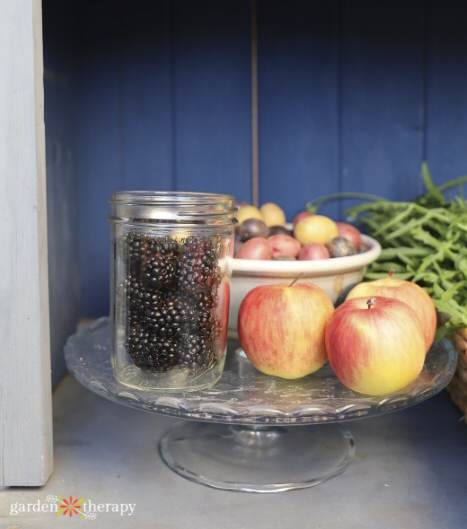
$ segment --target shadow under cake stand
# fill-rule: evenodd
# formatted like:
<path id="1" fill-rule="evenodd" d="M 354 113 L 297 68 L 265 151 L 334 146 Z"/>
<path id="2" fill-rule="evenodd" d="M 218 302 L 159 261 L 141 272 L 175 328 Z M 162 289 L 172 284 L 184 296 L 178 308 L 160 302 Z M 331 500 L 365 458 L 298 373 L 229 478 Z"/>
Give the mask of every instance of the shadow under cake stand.
<path id="1" fill-rule="evenodd" d="M 162 393 L 131 389 L 117 382 L 113 373 L 110 358 L 110 327 L 108 318 L 103 318 L 69 338 L 65 348 L 65 358 L 69 371 L 84 386 L 93 392 L 117 403 L 155 413 L 187 419 L 174 424 L 159 442 L 160 455 L 166 464 L 177 473 L 193 481 L 219 489 L 255 492 L 276 492 L 313 486 L 343 471 L 353 458 L 356 448 L 352 434 L 338 423 L 345 421 L 387 413 L 419 403 L 436 394 L 448 384 L 455 371 L 458 354 L 447 339 L 433 346 L 427 356 L 423 370 L 417 380 L 400 392 L 382 397 L 362 396 L 346 388 L 340 383 L 327 365 L 314 374 L 299 380 L 289 381 L 260 374 L 250 363 L 236 342 L 230 342 L 223 376 L 214 387 L 196 392 Z"/>

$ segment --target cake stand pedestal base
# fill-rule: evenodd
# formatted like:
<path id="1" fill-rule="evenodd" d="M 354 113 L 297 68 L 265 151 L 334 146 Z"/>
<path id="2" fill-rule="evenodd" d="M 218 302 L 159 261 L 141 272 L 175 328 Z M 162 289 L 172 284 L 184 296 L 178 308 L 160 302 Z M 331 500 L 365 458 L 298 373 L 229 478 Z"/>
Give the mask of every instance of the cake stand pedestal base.
<path id="1" fill-rule="evenodd" d="M 195 392 L 163 393 L 129 388 L 116 381 L 111 364 L 111 329 L 108 319 L 101 319 L 70 337 L 65 348 L 65 357 L 68 369 L 79 382 L 95 393 L 120 404 L 155 413 L 185 419 L 171 428 L 160 441 L 160 453 L 165 463 L 178 474 L 195 482 L 220 489 L 262 493 L 286 491 L 314 486 L 343 471 L 352 459 L 355 449 L 352 435 L 339 425 L 345 421 L 380 415 L 420 403 L 436 394 L 450 382 L 456 370 L 457 354 L 451 342 L 445 339 L 433 345 L 426 358 L 422 372 L 416 380 L 398 392 L 383 396 L 367 396 L 353 392 L 339 382 L 328 364 L 315 373 L 298 380 L 286 380 L 261 374 L 241 353 L 227 355 L 224 372 L 214 387 Z M 239 346 L 235 343 L 230 343 L 232 353 Z"/>
<path id="2" fill-rule="evenodd" d="M 264 493 L 278 492 L 314 486 L 342 472 L 352 459 L 355 452 L 355 444 L 351 433 L 337 424 L 327 424 L 307 426 L 298 426 L 231 425 L 186 421 L 182 421 L 174 425 L 161 439 L 159 448 L 162 459 L 175 472 L 188 479 L 217 489 Z"/>

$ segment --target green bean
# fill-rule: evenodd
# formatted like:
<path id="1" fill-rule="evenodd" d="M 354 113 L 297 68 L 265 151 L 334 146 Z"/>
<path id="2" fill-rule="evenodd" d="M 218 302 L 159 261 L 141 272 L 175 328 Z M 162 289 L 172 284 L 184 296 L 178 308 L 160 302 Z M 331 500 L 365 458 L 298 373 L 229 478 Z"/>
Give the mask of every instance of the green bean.
<path id="1" fill-rule="evenodd" d="M 423 287 L 431 296 L 438 310 L 446 314 L 449 319 L 439 327 L 437 336 L 442 337 L 460 327 L 467 327 L 467 202 L 464 198 L 464 186 L 467 182 L 467 177 L 464 176 L 438 186 L 432 180 L 427 164 L 422 164 L 422 177 L 426 190 L 425 194 L 413 202 L 399 202 L 377 199 L 370 203 L 360 204 L 351 208 L 347 211 L 350 220 L 358 219 L 367 227 L 368 233 L 378 239 L 383 249 L 379 260 L 368 267 L 365 280 L 377 279 L 385 276 L 384 272 L 393 269 L 399 278 L 413 281 Z M 444 196 L 444 192 L 459 185 L 459 194 L 449 200 Z"/>

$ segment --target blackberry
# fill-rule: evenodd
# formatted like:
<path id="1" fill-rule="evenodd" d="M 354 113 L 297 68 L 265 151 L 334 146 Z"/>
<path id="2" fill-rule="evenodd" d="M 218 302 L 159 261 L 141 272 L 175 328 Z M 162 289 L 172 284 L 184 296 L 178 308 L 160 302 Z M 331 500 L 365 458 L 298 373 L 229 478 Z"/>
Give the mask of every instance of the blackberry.
<path id="1" fill-rule="evenodd" d="M 147 237 L 142 234 L 132 232 L 127 234 L 125 238 L 128 269 L 129 274 L 134 277 L 140 277 L 141 273 L 141 267 L 146 261 L 147 248 L 148 246 Z"/>
<path id="2" fill-rule="evenodd" d="M 213 247 L 209 239 L 202 238 L 188 237 L 180 250 L 180 254 L 178 266 L 177 280 L 178 286 L 181 290 L 189 293 L 194 292 L 199 292 L 210 288 L 220 283 L 220 273 L 218 269 L 216 251 Z"/>
<path id="3" fill-rule="evenodd" d="M 181 244 L 167 237 L 131 233 L 126 236 L 127 273 L 125 287 L 127 306 L 127 350 L 135 365 L 144 371 L 165 372 L 178 365 L 190 369 L 193 375 L 210 368 L 216 360 L 213 342 L 219 336 L 221 324 L 216 312 L 219 299 L 217 293 L 221 275 L 217 262 L 217 251 L 209 238 L 189 237 Z"/>
<path id="4" fill-rule="evenodd" d="M 164 372 L 173 368 L 177 364 L 176 343 L 171 340 L 160 340 L 157 336 L 146 331 L 143 326 L 138 328 L 134 328 L 128 338 L 128 352 L 134 361 L 135 365 L 145 371 L 160 372 Z"/>
<path id="5" fill-rule="evenodd" d="M 154 290 L 163 287 L 170 287 L 173 283 L 176 275 L 178 244 L 168 237 L 153 237 L 137 233 L 129 233 L 126 237 L 126 250 L 128 262 L 128 273 L 135 279 L 140 279 L 145 289 Z"/>
<path id="6" fill-rule="evenodd" d="M 214 363 L 216 358 L 215 355 L 213 345 L 202 337 L 192 333 L 182 337 L 178 354 L 178 363 L 181 365 L 189 368 L 195 372 L 203 371 L 209 369 Z"/>
<path id="7" fill-rule="evenodd" d="M 185 330 L 191 327 L 196 320 L 196 315 L 195 310 L 189 300 L 173 295 L 167 298 L 166 302 L 166 306 L 170 315 L 171 315 L 175 323 L 179 323 L 181 327 Z"/>
<path id="8" fill-rule="evenodd" d="M 213 341 L 220 335 L 220 321 L 215 312 L 218 303 L 217 286 L 210 293 L 201 293 L 197 295 L 193 295 L 194 310 L 195 318 L 195 326 L 199 334 L 211 341 Z"/>
<path id="9" fill-rule="evenodd" d="M 160 306 L 162 302 L 162 297 L 159 293 L 148 292 L 140 280 L 135 279 L 130 276 L 126 282 L 126 291 L 127 307 L 128 313 L 127 317 L 130 329 L 137 327 L 145 316 L 146 314 Z"/>
<path id="10" fill-rule="evenodd" d="M 143 286 L 138 279 L 135 279 L 132 275 L 128 274 L 125 284 L 125 291 L 129 309 L 138 308 L 142 305 L 144 298 L 145 291 Z"/>
<path id="11" fill-rule="evenodd" d="M 188 304 L 173 297 L 162 298 L 160 303 L 144 311 L 142 318 L 143 325 L 161 339 L 177 337 L 190 328 L 194 320 L 194 315 L 193 311 Z"/>
<path id="12" fill-rule="evenodd" d="M 159 292 L 151 292 L 146 286 L 143 281 L 132 276 L 128 275 L 126 282 L 126 294 L 128 305 L 131 309 L 145 309 L 160 304 L 162 297 Z"/>
<path id="13" fill-rule="evenodd" d="M 153 238 L 149 242 L 146 253 L 146 258 L 142 270 L 144 280 L 147 288 L 156 290 L 162 287 L 172 287 L 176 276 L 177 266 L 177 261 L 178 245 L 168 237 L 159 239 Z"/>

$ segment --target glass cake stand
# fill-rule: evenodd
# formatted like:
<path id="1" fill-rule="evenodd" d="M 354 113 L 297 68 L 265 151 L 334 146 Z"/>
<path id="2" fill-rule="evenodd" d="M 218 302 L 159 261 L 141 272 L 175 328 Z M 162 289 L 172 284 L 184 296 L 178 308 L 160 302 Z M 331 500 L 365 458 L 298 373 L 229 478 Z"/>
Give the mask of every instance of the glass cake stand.
<path id="1" fill-rule="evenodd" d="M 428 354 L 423 370 L 417 380 L 400 392 L 382 397 L 364 396 L 347 389 L 338 381 L 328 365 L 314 374 L 299 380 L 289 381 L 261 374 L 250 363 L 236 343 L 230 342 L 224 373 L 215 387 L 196 392 L 160 393 L 131 389 L 118 383 L 114 377 L 110 360 L 110 327 L 108 318 L 103 318 L 69 338 L 65 348 L 65 357 L 68 369 L 79 382 L 93 392 L 117 403 L 155 413 L 192 420 L 176 422 L 160 440 L 159 451 L 164 462 L 177 473 L 193 481 L 219 489 L 256 492 L 276 492 L 313 486 L 343 471 L 352 459 L 355 451 L 355 444 L 351 433 L 339 424 L 344 421 L 383 414 L 419 403 L 434 395 L 447 385 L 455 371 L 458 356 L 449 340 L 444 340 L 433 347 Z"/>

